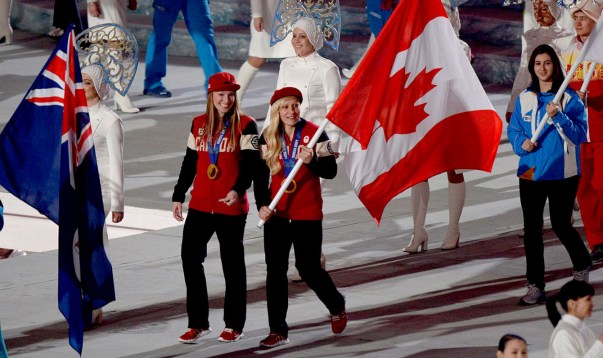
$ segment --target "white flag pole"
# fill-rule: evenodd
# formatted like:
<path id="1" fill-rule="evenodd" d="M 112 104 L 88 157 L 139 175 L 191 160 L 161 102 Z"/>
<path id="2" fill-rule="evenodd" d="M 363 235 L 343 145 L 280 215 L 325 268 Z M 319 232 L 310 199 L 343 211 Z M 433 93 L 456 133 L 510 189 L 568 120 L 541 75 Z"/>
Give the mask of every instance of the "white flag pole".
<path id="1" fill-rule="evenodd" d="M 555 96 L 553 100 L 553 103 L 557 104 L 566 89 L 576 70 L 583 60 L 590 47 L 590 43 L 592 43 L 597 35 L 597 30 L 600 26 L 599 24 L 591 33 L 586 41 L 577 58 L 568 72 L 563 82 Z M 533 134 L 530 140 L 535 143 L 549 118 L 546 112 L 537 129 Z M 594 61 L 592 67 L 594 72 Z M 584 80 L 586 83 L 586 78 Z M 590 81 L 590 78 L 587 79 Z M 585 84 L 588 86 L 588 83 Z"/>
<path id="2" fill-rule="evenodd" d="M 281 185 L 279 190 L 269 205 L 269 208 L 272 212 L 284 194 L 285 190 L 286 190 L 301 167 L 303 163 L 303 159 L 298 159 L 295 165 L 285 180 Z M 325 118 L 321 125 L 316 132 L 312 138 L 307 146 L 310 150 L 313 148 L 329 123 L 329 121 Z M 257 225 L 258 228 L 262 228 L 265 222 L 261 218 Z"/>

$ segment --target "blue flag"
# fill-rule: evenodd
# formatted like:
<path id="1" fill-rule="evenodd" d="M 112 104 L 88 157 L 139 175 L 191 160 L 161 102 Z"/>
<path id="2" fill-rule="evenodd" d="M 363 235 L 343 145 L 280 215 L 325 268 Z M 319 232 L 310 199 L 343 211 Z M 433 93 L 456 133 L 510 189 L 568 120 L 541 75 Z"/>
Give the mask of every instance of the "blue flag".
<path id="1" fill-rule="evenodd" d="M 85 327 L 91 323 L 91 311 L 115 300 L 115 295 L 112 268 L 105 251 L 102 238 L 105 219 L 98 171 L 92 137 L 92 132 L 77 54 L 74 48 L 75 33 L 69 28 L 62 37 L 54 51 L 0 135 L 0 185 L 59 225 L 58 302 L 59 309 L 69 323 L 69 343 L 81 356 L 83 345 L 83 332 Z"/>

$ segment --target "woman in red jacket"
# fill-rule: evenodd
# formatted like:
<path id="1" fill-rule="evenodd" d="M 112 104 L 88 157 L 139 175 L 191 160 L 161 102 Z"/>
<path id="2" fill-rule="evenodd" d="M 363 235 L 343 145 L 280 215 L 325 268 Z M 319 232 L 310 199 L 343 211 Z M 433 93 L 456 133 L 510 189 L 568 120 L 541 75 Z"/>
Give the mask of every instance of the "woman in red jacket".
<path id="1" fill-rule="evenodd" d="M 261 347 L 271 348 L 288 343 L 288 327 L 286 321 L 288 302 L 288 282 L 287 273 L 291 246 L 294 246 L 296 266 L 302 278 L 326 306 L 331 314 L 331 324 L 333 333 L 338 334 L 344 330 L 347 323 L 344 298 L 338 291 L 329 275 L 320 265 L 322 238 L 322 202 L 320 178 L 333 179 L 337 172 L 337 166 L 328 136 L 323 132 L 314 149 L 306 148 L 319 127 L 300 118 L 300 105 L 303 99 L 301 91 L 292 87 L 284 87 L 274 92 L 271 100 L 270 123 L 261 136 L 259 141 L 265 165 L 261 166 L 255 184 L 255 195 L 260 218 L 266 222 L 264 229 L 264 245 L 267 268 L 266 288 L 270 335 L 259 343 Z M 297 158 L 302 159 L 304 163 L 273 212 L 268 205 L 295 164 Z M 269 175 L 272 181 L 269 187 Z"/>
<path id="2" fill-rule="evenodd" d="M 246 314 L 246 275 L 243 240 L 245 223 L 249 207 L 246 192 L 251 183 L 254 168 L 260 160 L 257 142 L 258 138 L 257 127 L 254 120 L 240 112 L 235 93 L 240 87 L 231 73 L 219 72 L 209 78 L 207 112 L 194 118 L 188 140 L 187 148 L 173 196 L 173 214 L 176 220 L 183 221 L 182 206 L 187 190 L 193 185 L 188 213 L 184 226 L 181 254 L 187 292 L 188 330 L 178 339 L 184 343 L 193 343 L 211 331 L 208 319 L 208 295 L 203 263 L 207 255 L 207 243 L 215 232 L 218 238 L 226 287 L 224 305 L 225 328 L 217 340 L 224 342 L 233 342 L 242 337 Z"/>

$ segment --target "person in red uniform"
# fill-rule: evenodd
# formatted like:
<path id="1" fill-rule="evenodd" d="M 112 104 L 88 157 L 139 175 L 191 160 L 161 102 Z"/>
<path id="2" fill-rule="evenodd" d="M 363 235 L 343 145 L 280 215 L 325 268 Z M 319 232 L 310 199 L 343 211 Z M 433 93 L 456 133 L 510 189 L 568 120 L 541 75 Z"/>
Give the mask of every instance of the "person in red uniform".
<path id="1" fill-rule="evenodd" d="M 261 160 L 259 155 L 257 126 L 254 119 L 240 112 L 236 96 L 239 86 L 231 73 L 221 72 L 209 77 L 207 112 L 194 118 L 188 140 L 186 152 L 172 198 L 174 219 L 183 222 L 182 204 L 189 186 L 193 185 L 188 212 L 184 226 L 181 255 L 187 292 L 188 330 L 178 340 L 184 343 L 193 343 L 211 331 L 208 319 L 208 295 L 203 263 L 207 255 L 207 244 L 213 234 L 217 233 L 225 281 L 224 319 L 226 327 L 217 340 L 224 342 L 233 342 L 242 337 L 246 316 L 246 273 L 243 240 L 244 231 L 249 205 L 246 192 L 252 181 L 254 169 Z"/>
<path id="2" fill-rule="evenodd" d="M 331 179 L 336 176 L 337 166 L 328 136 L 323 132 L 314 149 L 306 147 L 319 127 L 300 117 L 300 105 L 303 99 L 301 91 L 293 87 L 285 87 L 275 91 L 270 101 L 271 109 L 269 119 L 270 123 L 259 139 L 262 156 L 265 162 L 256 173 L 255 196 L 260 218 L 265 221 L 264 234 L 264 245 L 267 268 L 266 289 L 270 334 L 260 342 L 260 346 L 270 348 L 288 343 L 288 326 L 286 322 L 288 303 L 288 282 L 287 273 L 289 261 L 289 254 L 293 245 L 295 253 L 295 265 L 302 278 L 329 310 L 331 317 L 331 325 L 333 333 L 338 334 L 344 330 L 347 323 L 344 297 L 337 289 L 330 276 L 320 265 L 322 238 L 322 221 L 323 217 L 320 178 Z M 298 158 L 303 160 L 303 164 L 274 210 L 270 210 L 268 205 L 293 167 Z"/>
<path id="3" fill-rule="evenodd" d="M 580 158 L 581 175 L 577 196 L 584 228 L 591 251 L 591 258 L 594 263 L 603 261 L 603 66 L 588 61 L 579 65 L 570 83 L 571 88 L 578 91 L 586 105 L 588 114 L 587 118 L 588 122 L 587 141 L 580 145 Z M 600 1 L 586 0 L 570 9 L 577 35 L 567 50 L 561 54 L 568 70 L 575 62 L 582 47 L 595 27 L 603 9 L 603 5 Z M 588 69 L 585 64 L 589 66 L 595 65 L 595 71 L 586 93 L 579 92 Z"/>

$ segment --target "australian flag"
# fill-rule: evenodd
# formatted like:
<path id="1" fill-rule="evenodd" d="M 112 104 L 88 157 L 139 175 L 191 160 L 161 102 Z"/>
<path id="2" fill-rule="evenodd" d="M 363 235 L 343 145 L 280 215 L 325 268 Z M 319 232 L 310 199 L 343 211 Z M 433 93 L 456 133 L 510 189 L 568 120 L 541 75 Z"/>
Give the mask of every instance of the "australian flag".
<path id="1" fill-rule="evenodd" d="M 59 243 L 58 306 L 69 325 L 69 343 L 81 356 L 83 345 L 83 332 L 85 327 L 91 323 L 91 311 L 115 300 L 114 284 L 111 265 L 107 257 L 103 244 L 103 230 L 105 219 L 98 171 L 86 99 L 77 54 L 74 49 L 75 35 L 71 27 L 65 33 L 22 101 L 0 135 L 0 185 L 59 225 Z"/>

